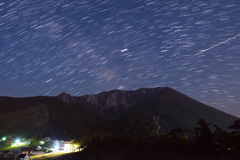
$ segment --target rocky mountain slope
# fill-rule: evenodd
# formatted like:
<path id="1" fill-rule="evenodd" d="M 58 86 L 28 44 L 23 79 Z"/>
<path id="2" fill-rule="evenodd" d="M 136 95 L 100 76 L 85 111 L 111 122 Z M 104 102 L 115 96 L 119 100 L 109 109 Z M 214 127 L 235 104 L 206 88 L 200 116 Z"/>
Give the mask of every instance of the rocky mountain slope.
<path id="1" fill-rule="evenodd" d="M 59 95 L 57 97 L 64 102 L 69 103 L 73 103 L 77 104 L 84 103 L 88 103 L 92 105 L 98 106 L 101 111 L 111 108 L 114 108 L 117 113 L 119 113 L 132 106 L 143 104 L 145 104 L 152 101 L 153 100 L 158 96 L 162 95 L 168 88 L 162 88 L 158 87 L 158 88 L 151 89 L 153 88 L 143 88 L 136 90 L 131 91 L 117 90 L 113 90 L 108 92 L 104 92 L 97 94 L 88 95 L 77 97 L 75 97 L 65 93 L 62 93 Z"/>

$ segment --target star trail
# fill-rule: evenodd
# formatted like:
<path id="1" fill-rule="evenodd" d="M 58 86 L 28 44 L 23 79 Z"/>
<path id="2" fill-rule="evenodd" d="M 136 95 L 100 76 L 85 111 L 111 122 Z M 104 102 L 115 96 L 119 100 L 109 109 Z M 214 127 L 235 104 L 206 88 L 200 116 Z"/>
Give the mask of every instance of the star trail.
<path id="1" fill-rule="evenodd" d="M 240 0 L 211 0 L 207 1 L 185 0 L 73 0 L 0 0 L 0 96 L 22 97 L 39 95 L 48 96 L 55 96 L 63 92 L 78 96 L 116 89 L 130 90 L 139 88 L 162 87 L 168 86 L 211 106 L 234 115 L 240 116 L 240 14 Z"/>

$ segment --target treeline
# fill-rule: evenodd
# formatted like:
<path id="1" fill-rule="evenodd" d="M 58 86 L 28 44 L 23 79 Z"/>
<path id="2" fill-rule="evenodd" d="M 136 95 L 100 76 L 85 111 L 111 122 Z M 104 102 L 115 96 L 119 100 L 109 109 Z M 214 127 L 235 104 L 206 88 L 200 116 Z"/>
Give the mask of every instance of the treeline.
<path id="1" fill-rule="evenodd" d="M 207 123 L 204 119 L 199 119 L 197 123 L 198 127 L 193 130 L 186 130 L 179 127 L 171 130 L 168 134 L 164 134 L 157 136 L 147 137 L 134 137 L 130 135 L 119 136 L 115 137 L 114 136 L 108 137 L 104 137 L 84 138 L 78 141 L 83 145 L 87 145 L 89 149 L 100 148 L 102 149 L 107 148 L 119 148 L 119 150 L 123 150 L 125 148 L 142 148 L 152 152 L 164 153 L 187 154 L 204 154 L 208 155 L 215 154 L 229 154 L 240 153 L 240 119 L 235 121 L 233 124 L 228 127 L 230 131 L 225 130 L 212 123 Z"/>

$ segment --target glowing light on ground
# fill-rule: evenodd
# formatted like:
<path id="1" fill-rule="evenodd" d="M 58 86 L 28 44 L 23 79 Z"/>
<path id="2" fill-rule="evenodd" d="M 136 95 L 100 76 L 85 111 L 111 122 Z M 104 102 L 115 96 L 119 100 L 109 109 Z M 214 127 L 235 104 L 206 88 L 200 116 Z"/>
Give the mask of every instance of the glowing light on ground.
<path id="1" fill-rule="evenodd" d="M 20 140 L 21 139 L 16 139 L 15 142 L 10 146 L 21 146 L 26 144 L 27 143 Z"/>
<path id="2" fill-rule="evenodd" d="M 64 144 L 64 151 L 67 152 L 73 152 L 78 150 L 76 149 L 80 146 L 73 144 Z"/>

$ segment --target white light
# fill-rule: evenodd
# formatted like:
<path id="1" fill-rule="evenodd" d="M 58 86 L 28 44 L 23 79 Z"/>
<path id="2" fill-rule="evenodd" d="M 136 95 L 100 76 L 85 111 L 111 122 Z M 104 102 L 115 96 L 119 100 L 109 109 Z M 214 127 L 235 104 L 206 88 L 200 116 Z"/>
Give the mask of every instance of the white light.
<path id="1" fill-rule="evenodd" d="M 52 149 L 55 151 L 59 151 L 60 147 L 60 145 L 59 141 L 54 141 L 54 144 Z"/>
<path id="2" fill-rule="evenodd" d="M 126 49 L 121 50 L 121 52 L 125 52 L 129 49 L 126 48 Z"/>
<path id="3" fill-rule="evenodd" d="M 16 142 L 11 145 L 14 146 L 24 145 L 25 143 L 20 141 L 20 139 L 16 139 L 15 141 Z"/>
<path id="4" fill-rule="evenodd" d="M 119 86 L 118 89 L 120 90 L 125 88 L 123 86 Z"/>
<path id="5" fill-rule="evenodd" d="M 52 79 L 50 79 L 45 82 L 46 83 L 48 83 L 52 81 Z"/>
<path id="6" fill-rule="evenodd" d="M 16 143 L 19 143 L 20 141 L 20 139 L 16 139 Z"/>
<path id="7" fill-rule="evenodd" d="M 64 144 L 64 151 L 66 152 L 70 152 L 71 151 L 71 147 L 70 144 Z"/>
<path id="8" fill-rule="evenodd" d="M 59 150 L 59 146 L 55 145 L 57 146 L 54 146 L 54 150 L 57 151 Z"/>

